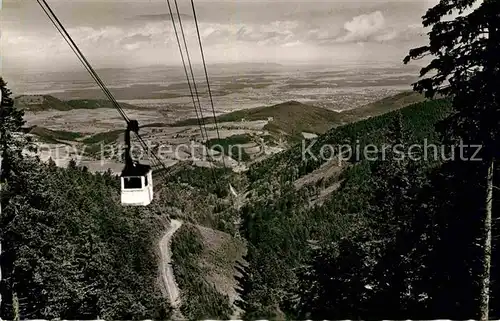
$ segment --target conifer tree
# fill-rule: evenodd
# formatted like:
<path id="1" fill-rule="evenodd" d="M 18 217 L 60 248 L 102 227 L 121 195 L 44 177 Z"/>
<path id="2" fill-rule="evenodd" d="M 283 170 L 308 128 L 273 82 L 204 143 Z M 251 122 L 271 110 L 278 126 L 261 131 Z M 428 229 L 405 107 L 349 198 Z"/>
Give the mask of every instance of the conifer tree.
<path id="1" fill-rule="evenodd" d="M 400 319 L 407 316 L 408 310 L 402 303 L 412 299 L 404 297 L 408 289 L 408 269 L 410 265 L 405 260 L 405 252 L 409 247 L 403 235 L 409 235 L 415 184 L 419 184 L 417 166 L 405 151 L 410 139 L 410 133 L 404 125 L 402 113 L 396 112 L 389 126 L 385 141 L 376 160 L 370 164 L 373 169 L 371 179 L 367 183 L 373 192 L 369 206 L 359 213 L 360 220 L 353 229 L 353 233 L 332 244 L 327 244 L 322 248 L 313 251 L 313 259 L 309 266 L 299 271 L 300 289 L 308 289 L 303 293 L 298 295 L 297 312 L 299 318 L 327 319 L 380 318 Z"/>
<path id="2" fill-rule="evenodd" d="M 431 27 L 428 45 L 410 50 L 409 55 L 404 59 L 405 63 L 428 56 L 433 57 L 432 61 L 420 71 L 422 79 L 414 84 L 414 89 L 432 98 L 437 94 L 450 97 L 456 112 L 448 121 L 447 132 L 451 137 L 463 140 L 466 145 L 483 145 L 481 153 L 482 182 L 485 187 L 483 211 L 484 215 L 480 218 L 483 222 L 483 271 L 480 277 L 481 288 L 479 314 L 480 320 L 488 320 L 489 309 L 491 255 L 492 247 L 491 243 L 493 191 L 493 171 L 500 152 L 497 147 L 500 142 L 499 128 L 500 118 L 498 100 L 500 89 L 498 85 L 500 73 L 500 2 L 496 0 L 485 0 L 472 13 L 464 14 L 478 1 L 474 0 L 442 0 L 427 12 L 423 19 L 423 27 Z M 449 19 L 449 14 L 456 14 L 455 18 Z"/>
<path id="3" fill-rule="evenodd" d="M 1 102 L 0 107 L 0 149 L 3 162 L 2 165 L 2 170 L 0 174 L 0 178 L 3 182 L 8 178 L 15 162 L 15 157 L 19 157 L 24 144 L 17 134 L 21 132 L 21 128 L 25 123 L 23 119 L 24 112 L 14 107 L 14 101 L 11 97 L 12 93 L 7 87 L 7 83 L 0 77 Z"/>
<path id="4" fill-rule="evenodd" d="M 2 306 L 0 312 L 0 318 L 4 315 L 8 318 L 12 317 L 12 313 L 5 312 L 13 310 L 7 307 L 12 307 L 12 291 L 9 285 L 11 278 L 10 279 L 12 261 L 11 250 L 9 242 L 5 242 L 3 225 L 12 219 L 4 209 L 6 202 L 9 197 L 9 193 L 6 184 L 12 175 L 16 165 L 20 159 L 24 143 L 18 135 L 24 123 L 22 110 L 19 110 L 14 107 L 14 101 L 11 97 L 12 93 L 7 87 L 7 83 L 0 76 L 0 88 L 1 92 L 0 111 L 0 180 L 1 190 L 0 199 L 2 210 L 0 217 L 0 241 L 2 245 L 2 252 L 0 256 L 2 280 L 0 287 L 2 298 Z"/>

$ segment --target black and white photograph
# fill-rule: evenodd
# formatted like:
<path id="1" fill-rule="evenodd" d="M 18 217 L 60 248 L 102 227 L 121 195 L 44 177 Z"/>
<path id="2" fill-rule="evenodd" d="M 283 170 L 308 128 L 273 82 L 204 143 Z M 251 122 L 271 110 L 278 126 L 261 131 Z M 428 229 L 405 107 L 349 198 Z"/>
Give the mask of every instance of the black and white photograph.
<path id="1" fill-rule="evenodd" d="M 500 131 L 500 0 L 0 0 L 0 320 L 494 320 L 500 318 Z"/>

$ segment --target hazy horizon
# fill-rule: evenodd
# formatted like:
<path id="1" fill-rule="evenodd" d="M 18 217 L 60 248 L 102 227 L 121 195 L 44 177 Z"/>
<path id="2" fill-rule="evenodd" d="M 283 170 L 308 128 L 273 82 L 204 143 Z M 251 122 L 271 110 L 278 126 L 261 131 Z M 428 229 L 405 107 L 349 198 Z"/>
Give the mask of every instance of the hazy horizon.
<path id="1" fill-rule="evenodd" d="M 401 63 L 408 50 L 425 42 L 425 31 L 421 25 L 421 17 L 436 0 L 382 1 L 301 1 L 281 2 L 268 0 L 248 1 L 212 1 L 196 1 L 197 13 L 207 63 L 278 63 L 286 65 L 303 64 L 336 66 L 360 63 Z M 165 1 L 151 0 L 122 2 L 110 1 L 74 1 L 70 2 L 48 1 L 68 31 L 95 68 L 134 68 L 155 65 L 180 65 L 181 61 L 175 37 Z M 22 72 L 26 70 L 68 71 L 80 67 L 78 60 L 35 1 L 21 2 L 10 0 L 4 0 L 1 12 L 2 24 L 2 59 L 4 72 Z M 201 62 L 199 49 L 189 1 L 179 0 L 179 5 L 193 64 Z"/>

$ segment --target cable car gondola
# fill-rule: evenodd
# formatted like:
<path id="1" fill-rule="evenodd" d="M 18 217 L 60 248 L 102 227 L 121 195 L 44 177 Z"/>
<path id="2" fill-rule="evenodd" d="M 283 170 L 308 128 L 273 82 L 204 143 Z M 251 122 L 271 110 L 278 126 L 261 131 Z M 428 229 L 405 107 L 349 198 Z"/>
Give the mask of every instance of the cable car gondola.
<path id="1" fill-rule="evenodd" d="M 153 197 L 152 167 L 132 161 L 130 138 L 130 132 L 135 132 L 141 143 L 144 149 L 148 149 L 144 142 L 138 134 L 139 126 L 137 120 L 130 120 L 114 97 L 89 63 L 85 57 L 45 0 L 37 0 L 39 5 L 82 63 L 91 76 L 96 82 L 103 92 L 127 123 L 127 129 L 125 135 L 126 148 L 125 159 L 125 167 L 122 172 L 120 177 L 121 185 L 121 201 L 122 205 L 140 206 L 146 206 L 152 203 Z M 193 71 L 179 11 L 176 3 L 177 14 L 191 74 L 197 100 L 199 106 L 197 107 L 194 93 L 191 89 L 191 81 L 187 71 L 180 40 L 177 33 L 177 30 L 171 6 L 169 1 L 167 1 L 173 26 L 176 36 L 183 64 L 198 120 L 198 107 L 202 119 L 204 119 L 196 85 Z M 191 4 L 197 33 L 207 86 L 209 96 L 217 134 L 219 141 L 220 138 L 215 111 L 201 39 L 200 33 L 193 0 L 191 0 Z M 203 140 L 203 130 L 204 128 L 207 141 L 208 137 L 205 124 L 200 122 L 200 128 Z M 165 164 L 155 155 L 153 155 L 157 162 L 166 170 Z M 233 187 L 231 193 L 238 195 Z M 154 165 L 152 158 L 150 163 Z M 226 168 L 224 161 L 223 162 L 224 168 Z M 215 180 L 215 171 L 213 171 L 214 175 Z"/>
<path id="2" fill-rule="evenodd" d="M 130 120 L 127 124 L 127 129 L 125 133 L 125 142 L 126 146 L 125 157 L 125 166 L 121 174 L 121 204 L 127 206 L 147 206 L 153 201 L 153 191 L 152 168 L 148 165 L 141 164 L 132 160 L 131 150 L 130 133 L 133 132 L 138 133 L 139 127 L 137 120 Z"/>

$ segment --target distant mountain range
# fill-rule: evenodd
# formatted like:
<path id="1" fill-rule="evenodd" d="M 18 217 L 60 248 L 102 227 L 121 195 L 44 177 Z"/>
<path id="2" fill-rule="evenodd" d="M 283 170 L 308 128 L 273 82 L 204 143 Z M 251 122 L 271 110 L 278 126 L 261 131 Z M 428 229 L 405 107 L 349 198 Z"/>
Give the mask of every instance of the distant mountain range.
<path id="1" fill-rule="evenodd" d="M 241 62 L 235 63 L 229 62 L 227 63 L 212 63 L 214 64 L 207 63 L 207 65 L 212 71 L 215 69 L 222 69 L 229 68 L 232 70 L 236 69 L 240 69 L 256 71 L 269 71 L 275 69 L 280 69 L 290 67 L 276 63 L 263 63 L 245 62 Z M 111 72 L 122 71 L 139 70 L 143 71 L 174 70 L 183 71 L 183 67 L 181 65 L 177 66 L 167 65 L 157 64 L 159 65 L 153 65 L 140 67 L 108 68 L 99 68 L 95 70 L 98 72 Z M 201 68 L 197 65 L 193 65 L 193 68 Z"/>

